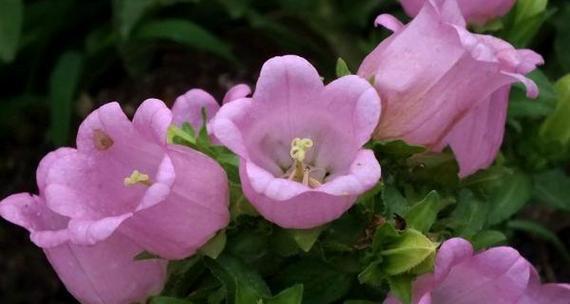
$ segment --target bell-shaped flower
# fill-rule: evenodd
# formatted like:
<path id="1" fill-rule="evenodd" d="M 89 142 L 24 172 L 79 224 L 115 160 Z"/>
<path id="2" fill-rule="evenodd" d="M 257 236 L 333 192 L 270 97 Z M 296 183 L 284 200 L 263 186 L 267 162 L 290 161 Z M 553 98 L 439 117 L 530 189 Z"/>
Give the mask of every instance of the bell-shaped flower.
<path id="1" fill-rule="evenodd" d="M 191 89 L 176 99 L 172 108 L 173 122 L 176 126 L 180 127 L 185 123 L 189 123 L 196 132 L 199 131 L 203 124 L 202 110 L 206 110 L 206 127 L 209 135 L 213 138 L 212 126 L 212 122 L 220 107 L 220 105 L 213 96 L 204 90 L 200 89 Z M 251 93 L 251 89 L 245 84 L 239 84 L 232 87 L 225 95 L 222 101 L 223 104 L 245 97 Z"/>
<path id="2" fill-rule="evenodd" d="M 451 0 L 457 2 L 465 19 L 470 23 L 481 25 L 507 14 L 513 6 L 516 0 Z M 400 0 L 401 3 L 407 15 L 414 17 L 419 13 L 422 7 L 428 0 Z"/>
<path id="3" fill-rule="evenodd" d="M 443 243 L 437 254 L 433 273 L 424 274 L 415 280 L 412 287 L 412 304 L 478 304 L 485 303 L 508 304 L 567 304 L 570 298 L 570 284 L 541 284 L 539 276 L 533 266 L 527 261 L 514 249 L 510 247 L 497 247 L 475 254 L 471 245 L 468 241 L 456 237 Z M 383 303 L 388 304 L 397 304 L 402 303 L 392 295 Z"/>
<path id="4" fill-rule="evenodd" d="M 457 157 L 460 167 L 460 176 L 465 176 L 492 164 L 503 138 L 509 92 L 512 84 L 519 81 L 526 85 L 528 97 L 536 97 L 539 91 L 534 82 L 524 76 L 544 61 L 541 56 L 530 50 L 516 50 L 508 43 L 492 36 L 473 34 L 466 30 L 464 20 L 455 1 L 444 1 L 428 0 L 418 15 L 406 26 L 390 15 L 380 15 L 375 22 L 395 32 L 385 40 L 362 62 L 358 74 L 367 79 L 372 79 L 382 99 L 384 114 L 374 137 L 378 139 L 402 139 L 412 144 L 423 145 L 435 151 L 439 151 L 449 144 Z"/>
<path id="5" fill-rule="evenodd" d="M 79 302 L 87 304 L 104 304 L 108 303 L 125 304 L 143 302 L 151 295 L 159 293 L 166 280 L 166 261 L 159 259 L 142 260 L 136 261 L 135 256 L 144 250 L 140 245 L 122 233 L 115 233 L 92 246 L 77 245 L 70 241 L 70 234 L 68 228 L 70 218 L 58 214 L 49 209 L 43 197 L 25 193 L 21 193 L 12 195 L 0 202 L 0 216 L 7 220 L 28 230 L 32 240 L 35 244 L 42 248 L 52 266 L 68 290 Z M 57 159 L 74 153 L 73 149 L 63 148 L 47 155 L 41 162 L 37 172 L 37 179 L 41 195 L 45 192 L 47 170 Z M 81 200 L 73 202 L 81 204 Z"/>
<path id="6" fill-rule="evenodd" d="M 167 129 L 172 121 L 172 113 L 160 100 L 148 99 L 140 106 L 131 122 L 122 111 L 118 103 L 109 103 L 92 112 L 80 126 L 77 138 L 77 149 L 70 149 L 47 166 L 44 181 L 44 198 L 49 209 L 70 219 L 67 227 L 71 242 L 75 244 L 93 245 L 118 233 L 131 239 L 147 251 L 167 259 L 180 259 L 191 255 L 229 222 L 228 199 L 228 182 L 225 172 L 215 161 L 199 152 L 183 146 L 167 145 L 166 140 Z"/>
<path id="7" fill-rule="evenodd" d="M 343 77 L 325 86 L 315 68 L 303 58 L 290 55 L 271 59 L 263 66 L 252 98 L 242 98 L 226 104 L 219 111 L 214 122 L 214 133 L 221 142 L 240 157 L 240 176 L 245 196 L 266 219 L 286 228 L 310 228 L 324 224 L 337 218 L 353 205 L 358 195 L 373 187 L 380 179 L 380 166 L 372 151 L 361 148 L 369 139 L 380 117 L 380 100 L 375 90 L 367 81 L 356 76 Z"/>

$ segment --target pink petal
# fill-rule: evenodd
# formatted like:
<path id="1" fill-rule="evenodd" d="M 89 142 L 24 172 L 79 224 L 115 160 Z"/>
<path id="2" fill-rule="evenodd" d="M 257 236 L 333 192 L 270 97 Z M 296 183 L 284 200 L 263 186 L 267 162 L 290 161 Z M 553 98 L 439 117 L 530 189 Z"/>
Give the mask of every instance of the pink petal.
<path id="1" fill-rule="evenodd" d="M 515 304 L 567 304 L 570 297 L 570 284 L 554 284 L 554 283 L 542 285 L 537 271 L 533 268 L 531 272 L 531 276 L 528 287 L 525 293 Z"/>
<path id="2" fill-rule="evenodd" d="M 253 98 L 256 102 L 260 103 L 259 106 L 279 108 L 298 107 L 302 108 L 307 104 L 313 102 L 324 86 L 316 69 L 306 60 L 298 56 L 290 55 L 279 57 L 275 57 L 267 61 L 262 67 Z M 295 117 L 290 116 L 288 121 L 294 121 Z"/>
<path id="3" fill-rule="evenodd" d="M 73 245 L 68 242 L 70 237 L 66 228 L 68 220 L 48 209 L 45 203 L 41 198 L 25 193 L 19 193 L 11 196 L 0 202 L 0 216 L 13 223 L 21 226 L 30 231 L 32 241 L 37 245 L 43 248 L 52 266 L 68 290 L 82 303 L 109 303 L 128 304 L 145 300 L 148 296 L 159 293 L 166 279 L 166 261 L 158 260 L 135 261 L 134 257 L 145 249 L 136 245 L 130 240 L 121 235 L 116 233 L 93 246 L 81 246 Z"/>
<path id="4" fill-rule="evenodd" d="M 434 303 L 448 304 L 461 302 L 467 304 L 490 303 L 514 303 L 524 292 L 527 286 L 530 276 L 530 266 L 526 260 L 520 256 L 516 250 L 506 247 L 498 247 L 483 252 L 474 256 L 470 259 L 456 265 L 452 268 L 446 277 L 432 292 L 432 298 Z"/>
<path id="5" fill-rule="evenodd" d="M 275 178 L 271 174 L 252 163 L 242 159 L 240 163 L 240 176 L 244 193 L 256 208 L 264 217 L 282 227 L 289 228 L 307 229 L 322 225 L 339 217 L 354 203 L 357 195 L 368 190 L 376 184 L 380 177 L 380 167 L 372 152 L 368 150 L 360 151 L 354 161 L 349 174 L 337 177 L 316 189 L 312 189 L 299 183 L 282 178 Z"/>
<path id="6" fill-rule="evenodd" d="M 459 6 L 463 15 L 470 23 L 479 24 L 481 25 L 491 20 L 505 15 L 511 9 L 515 2 L 515 0 L 456 0 Z M 402 5 L 407 14 L 411 17 L 417 16 L 425 2 L 429 0 L 401 0 Z"/>
<path id="7" fill-rule="evenodd" d="M 93 245 L 110 237 L 124 221 L 133 216 L 132 212 L 123 215 L 106 217 L 97 220 L 71 219 L 68 224 L 68 228 L 71 242 L 78 245 Z"/>
<path id="8" fill-rule="evenodd" d="M 226 175 L 222 168 L 213 160 L 193 150 L 180 146 L 170 146 L 168 154 L 176 171 L 176 179 L 166 200 L 160 203 L 138 211 L 120 227 L 120 231 L 131 237 L 147 250 L 168 259 L 180 259 L 191 255 L 211 238 L 219 230 L 225 227 L 229 221 L 228 203 L 229 195 Z"/>
<path id="9" fill-rule="evenodd" d="M 233 86 L 225 95 L 222 103 L 225 104 L 234 100 L 244 98 L 249 95 L 251 94 L 251 89 L 248 85 L 244 84 L 240 84 Z"/>
<path id="10" fill-rule="evenodd" d="M 126 304 L 144 302 L 151 295 L 159 293 L 166 280 L 166 261 L 156 259 L 139 261 L 135 261 L 134 257 L 144 250 L 131 240 L 119 234 L 115 234 L 105 241 L 92 246 L 79 246 L 67 244 L 45 250 L 48 259 L 70 293 L 79 301 L 83 303 L 104 304 L 109 303 Z"/>
<path id="11" fill-rule="evenodd" d="M 203 124 L 202 117 L 202 107 L 206 110 L 207 119 L 210 120 L 215 116 L 219 109 L 219 105 L 213 96 L 212 96 L 206 91 L 199 89 L 191 89 L 183 95 L 177 98 L 172 108 L 173 116 L 173 123 L 179 126 L 186 122 L 190 123 L 196 132 L 199 131 Z"/>
<path id="12" fill-rule="evenodd" d="M 309 191 L 309 188 L 298 183 L 282 179 L 273 179 L 263 193 L 258 192 L 252 188 L 251 182 L 256 181 L 256 177 L 249 176 L 249 168 L 256 166 L 247 164 L 243 159 L 240 163 L 240 176 L 244 193 L 247 198 L 266 219 L 282 227 L 286 228 L 307 229 L 316 227 L 331 221 L 339 217 L 352 206 L 357 197 L 348 195 L 344 196 L 337 196 L 318 191 Z M 271 196 L 267 195 L 268 192 Z"/>
<path id="13" fill-rule="evenodd" d="M 538 87 L 537 86 L 534 81 L 520 74 L 511 73 L 503 72 L 503 74 L 512 77 L 514 81 L 519 81 L 526 87 L 527 93 L 527 97 L 531 98 L 535 98 L 538 97 L 539 91 Z"/>
<path id="14" fill-rule="evenodd" d="M 331 176 L 330 180 L 317 189 L 328 194 L 341 196 L 346 195 L 357 195 L 366 192 L 377 184 L 381 175 L 381 168 L 372 150 L 360 150 L 351 164 L 349 172 L 345 175 Z"/>
<path id="15" fill-rule="evenodd" d="M 122 110 L 117 102 L 112 102 L 102 106 L 88 115 L 79 127 L 77 138 L 77 148 L 82 151 L 87 153 L 102 154 L 106 154 L 110 151 L 115 150 L 118 138 L 125 139 L 130 139 L 137 138 L 137 134 L 132 124 Z"/>
<path id="16" fill-rule="evenodd" d="M 245 126 L 250 122 L 253 121 L 252 116 L 253 109 L 252 99 L 248 98 L 243 98 L 224 105 L 220 110 L 213 124 L 214 133 L 217 139 L 239 156 L 246 157 L 248 153 L 245 143 L 244 135 L 240 129 Z"/>
<path id="17" fill-rule="evenodd" d="M 451 130 L 440 146 L 442 150 L 446 145 L 450 145 L 458 161 L 460 169 L 459 176 L 464 177 L 474 173 L 480 169 L 488 168 L 493 162 L 498 151 L 502 143 L 504 132 L 510 86 L 506 86 L 493 94 L 486 100 L 467 113 Z"/>
<path id="18" fill-rule="evenodd" d="M 473 256 L 473 249 L 470 243 L 464 239 L 458 238 L 453 238 L 444 242 L 439 249 L 437 255 L 435 265 L 435 280 L 440 282 L 444 280 L 447 276 L 453 267 L 460 263 L 465 261 Z"/>
<path id="19" fill-rule="evenodd" d="M 130 175 L 135 168 L 144 172 L 155 173 L 136 166 L 126 166 L 121 162 L 111 159 L 101 162 L 77 151 L 76 151 L 54 161 L 48 173 L 45 194 L 46 201 L 49 208 L 63 215 L 75 218 L 88 219 L 98 219 L 109 216 L 119 216 L 134 211 L 147 188 L 143 185 L 125 186 L 123 182 L 124 178 Z"/>
<path id="20" fill-rule="evenodd" d="M 49 153 L 45 156 L 41 160 L 36 171 L 36 178 L 38 187 L 41 194 L 46 186 L 46 180 L 49 169 L 54 162 L 58 159 L 66 156 L 75 152 L 75 149 L 64 147 L 65 148 L 60 148 L 54 151 Z"/>
<path id="21" fill-rule="evenodd" d="M 149 141 L 161 144 L 166 144 L 166 136 L 168 128 L 172 121 L 172 113 L 162 101 L 157 99 L 147 99 L 140 105 L 135 114 L 133 120 L 133 124 L 135 128 L 141 134 Z"/>
<path id="22" fill-rule="evenodd" d="M 374 24 L 377 26 L 381 25 L 382 26 L 388 29 L 393 32 L 396 32 L 400 30 L 404 25 L 403 23 L 392 15 L 388 14 L 383 14 L 378 16 L 375 20 Z"/>
<path id="23" fill-rule="evenodd" d="M 321 98 L 326 105 L 322 106 L 336 118 L 335 120 L 345 132 L 350 132 L 350 137 L 355 140 L 356 147 L 359 148 L 367 142 L 370 138 L 379 121 L 381 110 L 380 100 L 374 88 L 365 80 L 357 76 L 348 76 L 337 79 L 326 86 Z M 347 120 L 347 115 L 350 115 Z"/>
<path id="24" fill-rule="evenodd" d="M 38 247 L 48 248 L 61 245 L 69 239 L 69 234 L 67 230 L 67 225 L 68 219 L 55 213 L 48 209 L 43 200 L 36 196 L 26 193 L 20 193 L 9 196 L 0 202 L 0 216 L 10 222 L 20 226 L 26 229 L 30 232 L 30 238 Z"/>

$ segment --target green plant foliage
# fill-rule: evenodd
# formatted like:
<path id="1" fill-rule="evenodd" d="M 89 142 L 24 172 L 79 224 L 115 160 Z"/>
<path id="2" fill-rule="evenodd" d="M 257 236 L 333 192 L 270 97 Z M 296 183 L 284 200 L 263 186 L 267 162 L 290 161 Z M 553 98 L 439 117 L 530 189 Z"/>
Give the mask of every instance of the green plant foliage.
<path id="1" fill-rule="evenodd" d="M 343 77 L 344 76 L 351 75 L 352 73 L 349 68 L 347 64 L 342 58 L 338 58 L 336 66 L 336 74 L 337 78 Z"/>
<path id="2" fill-rule="evenodd" d="M 167 20 L 154 21 L 147 23 L 140 27 L 134 35 L 134 39 L 161 39 L 170 40 L 190 47 L 208 51 L 220 56 L 228 60 L 236 62 L 237 60 L 232 54 L 228 45 L 224 42 L 200 26 L 190 21 L 181 19 L 165 19 Z"/>
<path id="3" fill-rule="evenodd" d="M 516 171 L 511 174 L 506 174 L 496 183 L 489 186 L 489 190 L 492 194 L 490 196 L 490 202 L 493 207 L 490 211 L 488 217 L 488 221 L 490 225 L 499 223 L 509 218 L 522 208 L 530 199 L 532 194 L 532 181 L 527 175 L 521 172 Z"/>
<path id="4" fill-rule="evenodd" d="M 558 95 L 558 98 L 555 110 L 545 120 L 540 129 L 540 135 L 546 140 L 551 141 L 555 141 L 565 146 L 569 145 L 570 139 L 570 121 L 568 118 L 570 114 L 570 75 L 567 75 L 557 81 L 554 87 Z"/>
<path id="5" fill-rule="evenodd" d="M 55 144 L 62 145 L 67 143 L 70 131 L 73 102 L 76 97 L 82 70 L 83 62 L 83 57 L 79 52 L 70 51 L 61 56 L 55 66 L 50 78 L 51 125 L 50 128 L 52 138 Z"/>
<path id="6" fill-rule="evenodd" d="M 6 62 L 9 62 L 13 60 L 19 46 L 22 27 L 23 9 L 23 4 L 21 0 L 2 0 L 0 3 L 0 59 Z"/>
<path id="7" fill-rule="evenodd" d="M 534 195 L 536 200 L 542 201 L 554 208 L 561 210 L 570 211 L 570 179 L 561 169 L 554 169 L 552 170 L 540 173 L 534 176 Z"/>
<path id="8" fill-rule="evenodd" d="M 505 35 L 508 41 L 509 41 L 518 47 L 523 47 L 527 46 L 537 33 L 540 28 L 549 15 L 547 10 L 548 0 L 518 0 L 507 21 L 506 31 Z"/>
<path id="9" fill-rule="evenodd" d="M 437 216 L 442 204 L 440 199 L 436 191 L 431 191 L 423 200 L 417 203 L 410 208 L 407 212 L 404 217 L 409 227 L 413 228 L 419 231 L 424 233 L 428 232 L 436 220 Z"/>

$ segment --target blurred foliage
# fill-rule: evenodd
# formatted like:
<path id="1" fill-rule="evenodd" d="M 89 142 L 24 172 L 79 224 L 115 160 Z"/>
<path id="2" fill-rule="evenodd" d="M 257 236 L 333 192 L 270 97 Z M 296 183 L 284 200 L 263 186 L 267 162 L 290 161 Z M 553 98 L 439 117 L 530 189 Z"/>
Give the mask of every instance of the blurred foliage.
<path id="1" fill-rule="evenodd" d="M 369 143 L 382 164 L 383 180 L 373 189 L 361 197 L 355 207 L 334 223 L 308 231 L 285 230 L 260 219 L 241 191 L 236 157 L 225 148 L 212 145 L 204 129 L 195 131 L 188 125 L 169 129 L 169 140 L 201 151 L 219 161 L 230 178 L 232 224 L 208 243 L 196 257 L 169 263 L 170 279 L 161 295 L 149 301 L 154 304 L 223 303 L 340 303 L 351 304 L 378 303 L 390 291 L 408 301 L 412 278 L 431 269 L 437 244 L 453 235 L 469 239 L 477 249 L 530 239 L 555 253 L 538 267 L 546 272 L 550 267 L 569 277 L 568 231 L 570 203 L 568 164 L 570 159 L 570 86 L 567 75 L 570 71 L 570 2 L 563 0 L 519 0 L 511 13 L 491 25 L 476 30 L 497 35 L 520 47 L 535 49 L 546 58 L 546 64 L 530 75 L 540 88 L 540 98 L 529 101 L 521 84 L 511 90 L 507 130 L 501 153 L 492 167 L 460 181 L 457 177 L 457 165 L 450 150 L 435 154 L 399 141 Z M 33 168 L 44 150 L 72 143 L 72 131 L 81 117 L 109 98 L 123 98 L 127 110 L 151 95 L 167 99 L 199 84 L 219 93 L 225 89 L 220 73 L 252 83 L 262 62 L 274 55 L 293 53 L 308 57 L 328 81 L 356 70 L 361 59 L 389 33 L 372 27 L 372 21 L 378 13 L 390 12 L 406 20 L 396 0 L 124 0 L 106 1 L 43 0 L 35 1 L 0 0 L 0 80 L 3 84 L 0 94 L 0 135 L 4 148 L 0 169 L 7 172 L 4 193 L 33 185 Z M 11 297 L 0 302 L 24 301 L 15 290 Z M 533 253 L 534 245 L 523 244 L 519 249 Z M 142 252 L 137 259 L 156 258 Z M 562 216 L 562 221 L 551 220 L 554 215 Z"/>
<path id="2" fill-rule="evenodd" d="M 380 39 L 383 34 L 370 26 L 375 14 L 380 11 L 397 8 L 396 1 L 363 0 L 356 6 L 349 0 L 328 1 L 270 0 L 261 1 L 245 0 L 122 0 L 105 1 L 43 0 L 33 1 L 1 0 L 0 5 L 0 80 L 5 84 L 0 94 L 2 115 L 1 136 L 21 119 L 20 115 L 25 115 L 23 108 L 33 106 L 52 113 L 50 119 L 50 131 L 43 140 L 58 145 L 69 143 L 71 125 L 86 109 L 77 109 L 81 94 L 93 96 L 103 89 L 117 86 L 124 78 L 139 82 L 157 66 L 172 49 L 188 54 L 186 65 L 191 68 L 195 57 L 209 54 L 228 72 L 245 70 L 254 75 L 264 59 L 277 54 L 296 53 L 312 58 L 327 76 L 334 75 L 334 59 L 344 57 L 352 68 L 356 68 L 359 61 Z"/>

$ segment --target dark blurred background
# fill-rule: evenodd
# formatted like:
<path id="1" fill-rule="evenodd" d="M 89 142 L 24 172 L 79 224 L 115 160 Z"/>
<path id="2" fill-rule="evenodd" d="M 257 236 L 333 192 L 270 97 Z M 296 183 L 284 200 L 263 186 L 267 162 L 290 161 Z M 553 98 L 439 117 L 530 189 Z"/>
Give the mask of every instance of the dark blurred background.
<path id="1" fill-rule="evenodd" d="M 336 59 L 342 56 L 354 72 L 363 57 L 387 35 L 387 31 L 373 28 L 374 17 L 381 12 L 390 12 L 406 20 L 396 0 L 96 0 L 90 1 L 68 0 L 42 0 L 38 1 L 0 0 L 0 199 L 15 192 L 38 192 L 35 183 L 35 168 L 43 155 L 59 146 L 74 145 L 75 132 L 83 117 L 95 108 L 108 101 L 119 101 L 129 115 L 145 98 L 161 98 L 170 106 L 176 97 L 192 87 L 206 89 L 219 98 L 235 83 L 243 82 L 253 85 L 262 63 L 272 56 L 292 53 L 306 57 L 317 67 L 327 81 L 333 79 Z M 40 250 L 29 241 L 27 232 L 0 219 L 0 303 L 74 303 L 73 299 L 66 293 Z M 497 33 L 520 46 L 530 46 L 546 57 L 548 63 L 542 76 L 554 80 L 570 69 L 570 6 L 563 0 L 551 1 L 547 9 L 529 25 L 525 22 L 525 35 L 520 38 L 519 31 L 509 32 L 510 28 L 500 29 Z M 567 213 L 531 206 L 520 215 L 538 222 L 550 232 L 546 237 L 514 229 L 509 240 L 539 267 L 549 280 L 570 281 L 569 271 L 552 262 L 570 242 L 569 217 Z"/>

